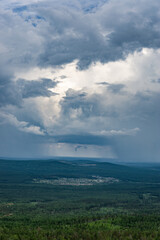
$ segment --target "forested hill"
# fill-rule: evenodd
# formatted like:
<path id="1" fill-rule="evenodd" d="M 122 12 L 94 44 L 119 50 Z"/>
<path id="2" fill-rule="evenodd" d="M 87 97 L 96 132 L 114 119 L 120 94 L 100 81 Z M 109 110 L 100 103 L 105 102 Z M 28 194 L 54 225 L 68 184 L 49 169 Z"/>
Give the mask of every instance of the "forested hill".
<path id="1" fill-rule="evenodd" d="M 151 168 L 127 166 L 109 163 L 107 162 L 100 162 L 84 160 L 71 161 L 59 160 L 27 160 L 23 161 L 17 160 L 0 160 L 0 181 L 1 183 L 29 182 L 33 180 L 33 178 L 40 178 L 38 179 L 45 178 L 61 177 L 74 178 L 89 178 L 93 176 L 108 177 L 112 177 L 123 181 L 144 182 L 147 183 L 160 183 L 160 168 L 156 167 L 155 169 L 152 164 Z"/>

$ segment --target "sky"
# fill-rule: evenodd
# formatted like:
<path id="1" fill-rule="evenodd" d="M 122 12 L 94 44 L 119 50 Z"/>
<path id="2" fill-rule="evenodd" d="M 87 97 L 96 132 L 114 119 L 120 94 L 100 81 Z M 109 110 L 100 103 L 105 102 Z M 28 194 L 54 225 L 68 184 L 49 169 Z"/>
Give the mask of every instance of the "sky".
<path id="1" fill-rule="evenodd" d="M 59 156 L 76 157 L 86 157 L 107 158 L 120 161 L 159 162 L 160 150 L 160 57 L 160 7 L 159 0 L 150 1 L 146 0 L 98 0 L 8 0 L 0 0 L 0 157 L 17 158 L 30 158 Z"/>

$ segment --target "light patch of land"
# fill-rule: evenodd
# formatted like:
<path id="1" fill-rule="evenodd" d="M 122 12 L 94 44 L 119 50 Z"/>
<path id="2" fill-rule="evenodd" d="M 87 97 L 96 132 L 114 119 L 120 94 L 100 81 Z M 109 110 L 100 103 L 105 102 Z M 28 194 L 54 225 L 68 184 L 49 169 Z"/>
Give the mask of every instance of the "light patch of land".
<path id="1" fill-rule="evenodd" d="M 93 185 L 107 183 L 107 184 L 118 183 L 119 181 L 120 180 L 112 177 L 108 177 L 92 176 L 92 178 L 66 178 L 48 179 L 33 179 L 33 182 L 36 183 L 50 184 L 55 185 L 71 185 L 75 186 L 88 185 Z"/>
<path id="2" fill-rule="evenodd" d="M 82 167 L 90 166 L 88 167 L 92 166 L 96 166 L 96 164 L 78 164 L 78 166 L 84 166 Z"/>

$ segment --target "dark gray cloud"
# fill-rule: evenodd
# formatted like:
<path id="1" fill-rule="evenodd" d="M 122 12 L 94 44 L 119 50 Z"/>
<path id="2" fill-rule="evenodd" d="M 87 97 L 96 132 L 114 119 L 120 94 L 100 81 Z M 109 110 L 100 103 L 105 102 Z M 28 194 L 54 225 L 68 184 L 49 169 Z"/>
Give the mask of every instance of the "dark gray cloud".
<path id="1" fill-rule="evenodd" d="M 125 85 L 123 84 L 109 84 L 108 86 L 108 90 L 115 94 L 118 93 L 122 92 L 123 88 L 124 90 Z"/>
<path id="2" fill-rule="evenodd" d="M 8 59 L 11 64 L 33 66 L 38 64 L 42 67 L 51 66 L 59 66 L 77 60 L 79 68 L 86 68 L 92 63 L 99 61 L 103 62 L 113 61 L 124 58 L 127 54 L 145 47 L 152 48 L 156 48 L 160 47 L 160 31 L 158 27 L 160 23 L 159 8 L 159 1 L 156 0 L 149 3 L 145 0 L 131 2 L 128 0 L 120 1 L 113 0 L 109 1 L 101 1 L 98 5 L 95 1 L 86 3 L 79 1 L 65 1 L 61 2 L 55 1 L 40 2 L 37 4 L 25 5 L 13 7 L 13 11 L 2 11 L 1 15 L 3 20 L 0 22 L 2 34 L 0 39 L 9 50 Z M 11 28 L 11 38 L 6 28 Z M 28 37 L 32 35 L 32 42 Z"/>
<path id="3" fill-rule="evenodd" d="M 107 82 L 99 82 L 95 84 L 100 85 L 104 86 L 102 85 L 107 86 L 110 84 Z"/>
<path id="4" fill-rule="evenodd" d="M 17 87 L 21 93 L 22 94 L 22 98 L 36 97 L 40 96 L 45 97 L 49 97 L 57 94 L 52 91 L 48 89 L 50 88 L 54 88 L 57 84 L 58 83 L 50 79 L 42 78 L 44 79 L 36 80 L 36 81 L 34 80 L 28 81 L 21 79 L 16 82 Z"/>
<path id="5" fill-rule="evenodd" d="M 61 105 L 61 113 L 66 116 L 69 120 L 75 109 L 75 114 L 77 114 L 77 117 L 81 119 L 87 118 L 91 116 L 97 116 L 104 115 L 104 113 L 99 101 L 100 101 L 101 96 L 97 94 L 94 94 L 90 95 L 82 91 L 77 91 L 73 89 L 69 89 L 68 91 L 67 89 L 66 95 L 60 103 Z"/>
<path id="6" fill-rule="evenodd" d="M 75 151 L 77 152 L 79 148 L 80 149 L 82 148 L 87 149 L 87 147 L 85 146 L 79 145 L 75 147 Z"/>
<path id="7" fill-rule="evenodd" d="M 160 79 L 155 79 L 157 80 L 152 80 L 153 83 L 160 83 Z"/>
<path id="8" fill-rule="evenodd" d="M 110 103 L 110 97 L 109 93 L 117 94 L 121 94 L 123 93 L 121 89 L 123 89 L 125 85 L 121 84 L 107 84 L 107 88 L 105 87 L 103 94 L 94 93 L 90 94 L 86 93 L 82 91 L 77 91 L 73 89 L 71 89 L 67 90 L 66 95 L 60 102 L 61 106 L 61 114 L 65 116 L 65 118 L 69 120 L 70 122 L 70 119 L 75 112 L 75 118 L 78 118 L 84 121 L 87 121 L 87 118 L 94 117 L 102 117 L 117 118 L 120 114 L 114 103 Z"/>
<path id="9" fill-rule="evenodd" d="M 104 146 L 113 144 L 113 139 L 105 136 L 99 136 L 87 133 L 85 134 L 70 134 L 58 136 L 56 136 L 53 138 L 57 141 L 55 142 L 64 143 L 80 144 L 87 145 L 93 145 Z"/>
<path id="10" fill-rule="evenodd" d="M 122 91 L 125 87 L 125 85 L 123 84 L 113 84 L 106 82 L 101 82 L 97 83 L 97 85 L 106 86 L 109 91 L 115 94 L 117 93 L 121 93 L 119 92 L 124 93 L 124 91 Z"/>
<path id="11" fill-rule="evenodd" d="M 3 75 L 1 72 L 0 77 L 0 107 L 2 107 L 8 105 L 12 105 L 21 106 L 23 99 L 33 97 L 40 97 L 38 96 L 45 97 L 49 97 L 58 94 L 54 92 L 52 91 L 48 89 L 53 88 L 59 83 L 50 79 L 44 78 L 37 80 L 28 80 L 20 79 L 16 81 L 13 81 L 11 75 Z"/>
<path id="12" fill-rule="evenodd" d="M 158 27 L 160 23 L 159 8 L 159 0 L 149 2 L 145 0 L 131 2 L 128 0 L 120 1 L 112 0 L 110 1 L 100 1 L 99 5 L 95 1 L 84 3 L 84 1 L 52 1 L 42 1 L 37 4 L 13 6 L 13 9 L 1 10 L 2 21 L 0 23 L 2 33 L 0 38 L 1 42 L 8 48 L 7 58 L 11 65 L 14 64 L 25 67 L 37 65 L 37 62 L 41 67 L 54 66 L 58 66 L 78 60 L 78 64 L 79 68 L 86 68 L 92 63 L 99 61 L 103 62 L 114 61 L 120 59 L 125 58 L 127 54 L 144 47 L 155 48 L 160 48 L 160 31 Z M 11 29 L 11 35 L 6 29 Z M 32 34 L 32 41 L 30 38 Z"/>
<path id="13" fill-rule="evenodd" d="M 160 31 L 158 27 L 160 23 L 159 10 L 159 4 L 158 0 L 151 3 L 147 1 L 135 1 L 131 3 L 127 0 L 120 2 L 114 1 L 112 0 L 103 5 L 103 8 L 99 8 L 95 13 L 84 14 L 83 11 L 78 11 L 72 7 L 59 9 L 59 5 L 54 10 L 49 8 L 37 9 L 39 15 L 44 17 L 47 22 L 44 34 L 49 36 L 45 38 L 44 49 L 40 56 L 39 63 L 42 66 L 59 65 L 71 62 L 77 59 L 79 68 L 85 68 L 90 64 L 97 61 L 105 62 L 118 60 L 124 58 L 127 54 L 145 47 L 152 48 L 156 48 L 160 47 Z"/>
<path id="14" fill-rule="evenodd" d="M 12 76 L 2 72 L 0 74 L 0 107 L 2 107 L 9 104 L 16 105 L 20 105 L 22 98 L 21 100 L 21 95 L 15 85 L 13 81 L 11 80 Z"/>

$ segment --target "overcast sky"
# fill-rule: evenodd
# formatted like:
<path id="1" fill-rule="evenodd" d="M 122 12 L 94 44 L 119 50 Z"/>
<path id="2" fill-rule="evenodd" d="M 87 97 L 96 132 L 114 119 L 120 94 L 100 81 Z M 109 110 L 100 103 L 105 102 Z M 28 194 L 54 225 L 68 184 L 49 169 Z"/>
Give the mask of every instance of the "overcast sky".
<path id="1" fill-rule="evenodd" d="M 160 31 L 160 7 L 159 0 L 150 1 L 146 0 L 98 0 L 18 0 L 0 0 L 0 157 L 42 157 L 61 156 L 84 157 L 103 157 L 121 161 L 160 161 Z"/>

